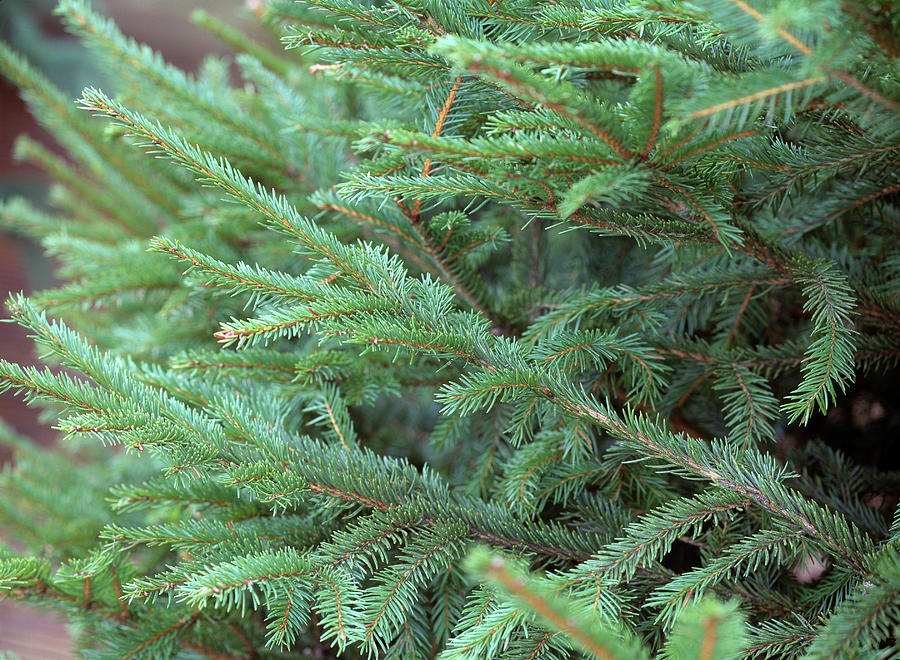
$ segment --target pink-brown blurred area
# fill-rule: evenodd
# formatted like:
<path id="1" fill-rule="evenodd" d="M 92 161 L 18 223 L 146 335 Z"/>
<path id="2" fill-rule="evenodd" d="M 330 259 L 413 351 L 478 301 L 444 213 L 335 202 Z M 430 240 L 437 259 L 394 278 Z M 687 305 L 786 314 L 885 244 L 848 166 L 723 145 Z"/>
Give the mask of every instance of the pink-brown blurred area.
<path id="1" fill-rule="evenodd" d="M 194 71 L 204 56 L 210 54 L 226 54 L 229 50 L 213 37 L 191 24 L 188 17 L 194 9 L 202 8 L 223 18 L 240 15 L 241 0 L 207 0 L 192 2 L 181 0 L 94 0 L 94 7 L 114 19 L 124 33 L 157 49 L 170 62 L 188 71 Z M 55 0 L 0 0 L 0 38 L 14 47 L 74 99 L 84 85 L 102 86 L 109 82 L 100 64 L 64 31 L 58 19 L 53 14 Z M 22 194 L 40 205 L 47 182 L 40 170 L 14 161 L 12 151 L 16 136 L 26 133 L 62 155 L 51 138 L 30 116 L 15 87 L 0 76 L 0 200 Z M 64 624 L 51 615 L 23 608 L 9 601 L 0 603 L 0 657 L 4 652 L 13 653 L 22 660 L 52 660 L 74 657 Z M 0 229 L 0 294 L 5 298 L 8 292 L 33 291 L 53 284 L 50 265 L 41 255 L 39 247 Z M 38 420 L 38 411 L 27 407 L 14 395 L 4 392 L 0 397 L 0 418 L 21 434 L 42 445 L 49 445 L 56 440 L 49 423 Z M 10 323 L 0 323 L 0 358 L 24 364 L 34 364 L 34 347 L 23 330 Z M 0 463 L 7 464 L 11 459 L 9 452 L 0 446 Z M 15 546 L 15 539 L 2 539 L 6 543 Z"/>

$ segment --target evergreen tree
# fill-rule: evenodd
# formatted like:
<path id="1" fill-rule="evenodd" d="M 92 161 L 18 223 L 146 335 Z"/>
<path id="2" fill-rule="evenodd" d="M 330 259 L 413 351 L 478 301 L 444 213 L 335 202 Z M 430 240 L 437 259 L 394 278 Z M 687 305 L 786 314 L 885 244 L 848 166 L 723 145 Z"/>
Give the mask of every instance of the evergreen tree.
<path id="1" fill-rule="evenodd" d="M 74 621 L 84 658 L 573 658 L 890 657 L 900 624 L 899 473 L 858 462 L 817 437 L 825 414 L 860 374 L 892 375 L 900 358 L 899 10 L 880 0 L 557 0 L 311 0 L 265 4 L 259 17 L 286 48 L 255 42 L 206 13 L 195 19 L 234 47 L 242 83 L 233 87 L 230 61 L 211 59 L 192 77 L 123 35 L 83 0 L 62 0 L 58 9 L 69 29 L 107 62 L 116 95 L 88 88 L 76 106 L 15 52 L 0 45 L 0 67 L 68 153 L 66 160 L 23 137 L 17 153 L 53 174 L 52 213 L 15 198 L 2 204 L 3 224 L 38 239 L 59 262 L 64 285 L 33 297 L 11 296 L 8 313 L 31 332 L 49 367 L 41 370 L 0 361 L 0 385 L 53 412 L 66 442 L 49 453 L 4 430 L 18 461 L 1 475 L 3 534 L 26 550 L 0 550 L 0 589 L 6 596 L 59 609 Z M 886 454 L 890 440 L 859 432 L 857 440 Z M 801 581 L 800 569 L 817 563 L 824 572 Z"/>

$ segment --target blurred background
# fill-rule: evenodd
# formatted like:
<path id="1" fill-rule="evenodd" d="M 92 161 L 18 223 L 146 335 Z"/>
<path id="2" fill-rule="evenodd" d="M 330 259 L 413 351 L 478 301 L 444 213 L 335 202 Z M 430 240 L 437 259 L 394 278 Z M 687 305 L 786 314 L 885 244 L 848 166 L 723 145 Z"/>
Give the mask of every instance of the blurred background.
<path id="1" fill-rule="evenodd" d="M 226 54 L 230 51 L 213 37 L 192 24 L 188 18 L 193 10 L 203 8 L 246 29 L 252 22 L 242 0 L 93 0 L 94 7 L 113 19 L 124 33 L 159 50 L 166 60 L 189 72 L 195 71 L 205 55 Z M 66 32 L 53 12 L 56 0 L 0 0 L 0 37 L 25 56 L 57 85 L 74 99 L 87 84 L 114 92 L 114 87 L 100 64 Z M 28 113 L 15 88 L 0 76 L 0 200 L 22 194 L 40 206 L 44 202 L 47 179 L 37 168 L 15 161 L 12 152 L 16 136 L 26 134 L 63 156 L 61 151 Z M 54 660 L 74 657 L 64 625 L 52 617 L 19 607 L 10 602 L 0 602 L 0 657 L 12 652 L 22 660 Z M 53 284 L 50 265 L 43 257 L 39 247 L 0 229 L 0 294 L 4 300 L 9 292 L 40 290 Z M 0 398 L 0 418 L 20 433 L 43 445 L 54 443 L 55 433 L 51 428 L 52 420 L 39 420 L 38 411 L 27 407 L 13 394 L 1 393 Z M 24 364 L 35 363 L 34 347 L 22 329 L 10 323 L 0 323 L 0 358 Z M 0 464 L 7 465 L 12 457 L 0 447 Z M 15 539 L 3 539 L 4 543 L 15 546 Z"/>

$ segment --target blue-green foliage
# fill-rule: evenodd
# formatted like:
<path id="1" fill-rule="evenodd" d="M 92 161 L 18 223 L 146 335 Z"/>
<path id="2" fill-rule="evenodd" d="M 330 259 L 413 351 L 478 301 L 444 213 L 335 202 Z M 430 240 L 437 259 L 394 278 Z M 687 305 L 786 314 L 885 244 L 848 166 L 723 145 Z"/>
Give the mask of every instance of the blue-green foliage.
<path id="1" fill-rule="evenodd" d="M 827 412 L 860 373 L 888 373 L 900 359 L 897 217 L 900 88 L 896 80 L 897 9 L 865 2 L 619 0 L 612 2 L 497 0 L 278 0 L 258 10 L 266 28 L 284 43 L 257 43 L 206 13 L 194 18 L 237 50 L 236 66 L 211 58 L 192 76 L 122 34 L 83 0 L 61 0 L 63 22 L 108 65 L 117 93 L 86 88 L 76 106 L 12 49 L 0 44 L 0 70 L 21 88 L 31 110 L 67 150 L 67 159 L 25 138 L 16 152 L 53 175 L 52 213 L 17 198 L 0 203 L 2 225 L 37 239 L 57 259 L 64 285 L 31 297 L 10 296 L 9 314 L 33 334 L 47 367 L 0 362 L 0 386 L 50 410 L 66 439 L 60 448 L 41 452 L 3 427 L 18 462 L 1 474 L 0 523 L 25 549 L 0 552 L 0 594 L 50 604 L 80 623 L 78 643 L 88 658 L 566 658 L 888 657 L 900 623 L 900 514 L 895 510 L 897 475 L 862 466 L 818 440 L 789 452 L 784 439 Z M 824 575 L 799 579 L 813 565 Z"/>

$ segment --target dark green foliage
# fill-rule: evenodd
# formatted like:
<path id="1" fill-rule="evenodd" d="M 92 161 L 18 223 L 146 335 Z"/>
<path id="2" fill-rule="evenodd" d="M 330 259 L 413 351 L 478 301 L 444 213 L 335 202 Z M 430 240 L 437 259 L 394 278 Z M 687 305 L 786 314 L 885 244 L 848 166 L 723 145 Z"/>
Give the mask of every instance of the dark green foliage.
<path id="1" fill-rule="evenodd" d="M 63 20 L 108 66 L 116 94 L 88 87 L 75 106 L 10 48 L 0 45 L 0 66 L 69 154 L 64 159 L 23 138 L 18 153 L 54 175 L 53 213 L 14 198 L 0 207 L 3 225 L 38 239 L 60 262 L 61 288 L 7 302 L 13 319 L 31 331 L 49 366 L 40 370 L 0 361 L 0 386 L 50 409 L 66 437 L 60 449 L 41 453 L 7 432 L 19 458 L 1 477 L 0 522 L 26 549 L 0 554 L 0 590 L 13 598 L 52 605 L 79 622 L 85 658 L 391 657 L 396 658 L 887 658 L 897 651 L 900 592 L 898 464 L 875 466 L 854 444 L 896 454 L 896 400 L 886 384 L 849 403 L 847 392 L 895 377 L 900 343 L 898 15 L 892 5 L 857 1 L 527 2 L 520 0 L 318 0 L 266 3 L 259 16 L 284 45 L 255 43 L 206 13 L 194 18 L 235 48 L 242 83 L 232 87 L 230 62 L 210 58 L 193 77 L 123 35 L 82 0 L 61 0 Z M 839 415 L 853 416 L 856 436 L 841 446 L 824 433 Z"/>

